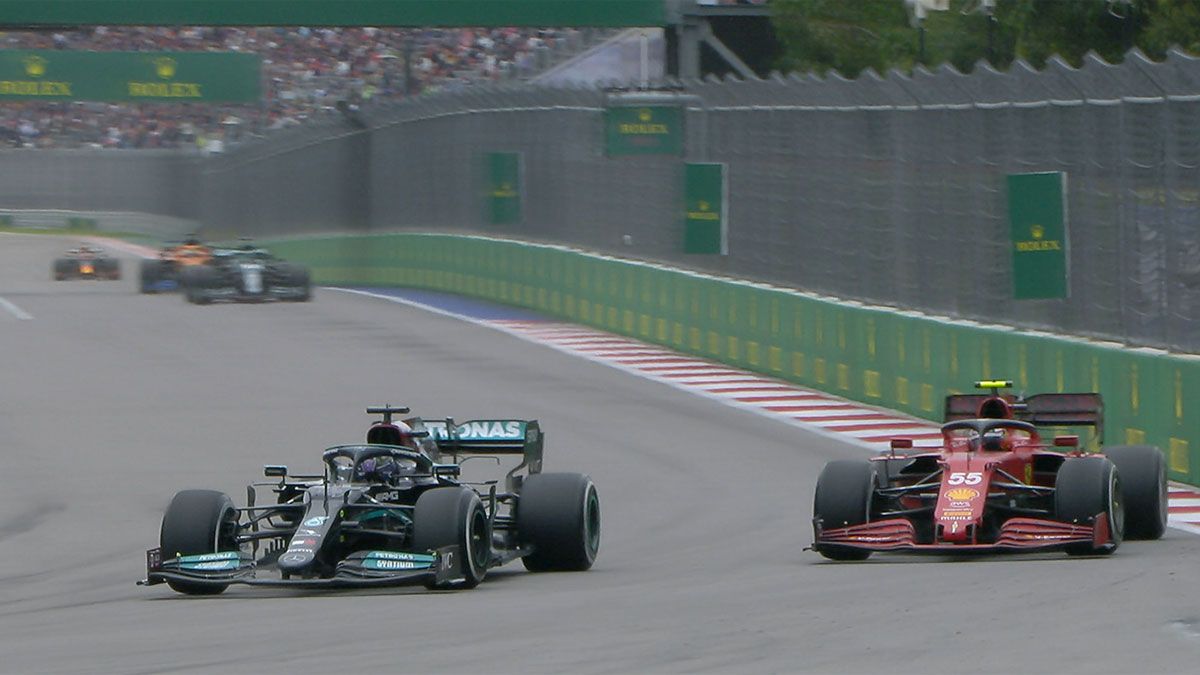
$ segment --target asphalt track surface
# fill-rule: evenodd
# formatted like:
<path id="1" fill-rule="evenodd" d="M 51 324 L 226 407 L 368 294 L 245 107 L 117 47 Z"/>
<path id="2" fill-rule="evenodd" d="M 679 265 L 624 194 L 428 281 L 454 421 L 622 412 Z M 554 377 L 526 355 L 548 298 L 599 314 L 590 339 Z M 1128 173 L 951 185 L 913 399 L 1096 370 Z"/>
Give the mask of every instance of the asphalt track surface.
<path id="1" fill-rule="evenodd" d="M 1113 557 L 1073 559 L 1057 554 L 953 559 L 879 554 L 863 564 L 831 563 L 808 551 L 811 497 L 816 475 L 827 460 L 863 451 L 479 326 L 372 298 L 321 290 L 308 304 L 188 306 L 178 295 L 138 296 L 130 259 L 122 282 L 50 282 L 50 261 L 72 241 L 0 234 L 0 452 L 0 672 L 512 672 L 1195 672 L 1200 665 L 1200 538 L 1171 529 L 1161 542 L 1125 544 Z M 295 470 L 315 469 L 323 446 L 360 440 L 368 422 L 365 405 L 405 403 L 429 415 L 539 417 L 548 433 L 546 470 L 587 471 L 600 487 L 604 542 L 590 572 L 533 575 L 512 563 L 472 591 L 379 590 L 329 593 L 235 587 L 218 597 L 192 598 L 133 584 L 144 572 L 143 551 L 155 545 L 162 512 L 175 490 L 197 487 L 222 489 L 244 504 L 244 486 L 268 463 L 286 463 Z"/>

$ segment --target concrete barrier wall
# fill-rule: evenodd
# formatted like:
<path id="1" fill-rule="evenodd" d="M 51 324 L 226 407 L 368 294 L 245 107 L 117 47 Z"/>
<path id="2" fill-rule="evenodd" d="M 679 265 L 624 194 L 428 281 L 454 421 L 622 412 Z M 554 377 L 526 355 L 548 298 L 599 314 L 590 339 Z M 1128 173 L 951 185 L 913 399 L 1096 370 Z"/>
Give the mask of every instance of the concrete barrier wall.
<path id="1" fill-rule="evenodd" d="M 1200 485 L 1200 427 L 1190 420 L 1200 402 L 1200 359 L 963 322 L 862 305 L 775 287 L 701 275 L 689 271 L 600 256 L 565 248 L 478 237 L 410 233 L 289 239 L 269 243 L 278 254 L 313 266 L 314 280 L 326 284 L 415 287 L 456 293 L 523 307 L 780 378 L 834 394 L 938 420 L 945 394 L 969 391 L 975 379 L 1010 378 L 1019 392 L 1100 391 L 1105 398 L 1107 443 L 1155 444 L 1166 451 L 1172 479 Z"/>

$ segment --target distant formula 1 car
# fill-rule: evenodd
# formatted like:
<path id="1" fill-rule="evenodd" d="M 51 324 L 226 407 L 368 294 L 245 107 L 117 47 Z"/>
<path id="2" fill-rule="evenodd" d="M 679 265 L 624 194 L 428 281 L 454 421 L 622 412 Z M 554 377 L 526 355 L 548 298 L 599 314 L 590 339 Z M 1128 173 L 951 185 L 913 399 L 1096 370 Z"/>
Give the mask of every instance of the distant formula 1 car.
<path id="1" fill-rule="evenodd" d="M 140 271 L 140 293 L 155 293 L 178 290 L 181 271 L 190 267 L 206 264 L 212 257 L 213 252 L 211 247 L 203 243 L 193 235 L 188 237 L 183 243 L 163 246 L 157 259 L 147 259 L 142 261 Z"/>
<path id="2" fill-rule="evenodd" d="M 212 257 L 204 264 L 187 267 L 181 273 L 179 279 L 187 301 L 196 304 L 206 304 L 215 301 L 253 302 L 271 300 L 309 301 L 312 296 L 310 277 L 307 269 L 300 265 L 275 258 L 267 250 L 248 245 L 233 249 L 214 249 Z"/>
<path id="3" fill-rule="evenodd" d="M 62 257 L 55 259 L 53 266 L 53 276 L 54 280 L 83 279 L 116 280 L 120 279 L 120 265 L 118 260 L 111 257 L 102 249 L 81 244 L 78 248 L 71 249 Z"/>
<path id="4" fill-rule="evenodd" d="M 1115 551 L 1123 539 L 1159 539 L 1167 523 L 1167 483 L 1164 454 L 1153 446 L 1108 446 L 1101 454 L 1082 451 L 1078 436 L 1062 435 L 1047 443 L 1037 427 L 1093 426 L 1102 434 L 1102 400 L 1098 393 L 1041 394 L 1025 398 L 999 393 L 1012 382 L 982 381 L 976 387 L 993 389 L 990 395 L 954 395 L 947 397 L 942 447 L 913 451 L 911 439 L 893 438 L 891 453 L 867 460 L 839 460 L 828 463 L 818 478 L 814 502 L 814 550 L 833 560 L 863 560 L 875 551 L 902 551 L 952 554 L 983 551 L 1065 550 L 1069 555 L 1106 554 Z"/>
<path id="5" fill-rule="evenodd" d="M 392 416 L 409 410 L 384 406 L 367 410 L 384 418 L 369 429 L 366 443 L 331 447 L 323 452 L 324 472 L 314 476 L 289 475 L 285 466 L 265 466 L 264 473 L 277 481 L 250 484 L 247 507 L 236 507 L 228 495 L 210 490 L 187 490 L 177 493 L 163 517 L 159 547 L 147 551 L 147 585 L 166 583 L 177 592 L 188 594 L 219 594 L 231 584 L 315 587 L 349 587 L 422 584 L 430 588 L 472 588 L 484 579 L 488 570 L 520 557 L 530 571 L 580 571 L 590 569 L 599 549 L 600 513 L 596 487 L 585 474 L 541 472 L 544 437 L 536 420 L 478 420 L 462 424 L 425 422 L 418 418 L 393 423 Z M 459 456 L 517 455 L 521 461 L 505 475 L 503 490 L 493 481 L 481 484 L 461 483 Z M 262 491 L 272 497 L 267 504 L 258 504 Z"/>

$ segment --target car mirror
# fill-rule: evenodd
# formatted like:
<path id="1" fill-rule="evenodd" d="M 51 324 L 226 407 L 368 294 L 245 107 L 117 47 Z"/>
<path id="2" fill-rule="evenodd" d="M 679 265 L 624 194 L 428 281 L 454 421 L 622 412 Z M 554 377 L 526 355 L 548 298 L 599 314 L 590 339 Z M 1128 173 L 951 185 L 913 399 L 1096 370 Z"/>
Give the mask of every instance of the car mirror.
<path id="1" fill-rule="evenodd" d="M 1053 441 L 1054 446 L 1059 447 L 1074 447 L 1078 446 L 1079 438 L 1077 435 L 1064 435 L 1062 436 L 1056 436 Z"/>
<path id="2" fill-rule="evenodd" d="M 909 449 L 913 447 L 913 442 L 911 438 L 895 438 L 890 440 L 890 447 L 893 449 Z"/>
<path id="3" fill-rule="evenodd" d="M 264 476 L 269 477 L 276 477 L 283 478 L 287 476 L 288 468 L 284 465 L 264 465 Z"/>
<path id="4" fill-rule="evenodd" d="M 446 464 L 442 465 L 434 465 L 433 470 L 433 475 L 440 477 L 458 477 L 461 473 L 461 469 L 459 465 L 453 464 Z"/>

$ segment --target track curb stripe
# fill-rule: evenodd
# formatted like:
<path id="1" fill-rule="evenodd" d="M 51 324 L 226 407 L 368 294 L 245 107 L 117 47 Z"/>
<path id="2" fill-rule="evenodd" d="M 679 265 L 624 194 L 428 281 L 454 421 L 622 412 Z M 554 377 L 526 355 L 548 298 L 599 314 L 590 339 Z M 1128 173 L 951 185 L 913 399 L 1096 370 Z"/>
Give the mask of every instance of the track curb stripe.
<path id="1" fill-rule="evenodd" d="M 894 411 L 857 402 L 703 359 L 673 352 L 654 345 L 604 332 L 551 321 L 507 320 L 486 320 L 466 316 L 410 299 L 356 289 L 331 287 L 330 290 L 372 297 L 415 307 L 495 329 L 525 340 L 545 345 L 562 352 L 605 365 L 731 406 L 750 411 L 811 432 L 877 452 L 887 450 L 893 437 L 911 438 L 917 447 L 935 447 L 940 439 L 940 425 Z M 1169 526 L 1200 535 L 1200 489 L 1171 482 Z M 653 358 L 631 358 L 634 352 L 641 352 Z M 763 395 L 737 395 L 756 392 Z"/>

